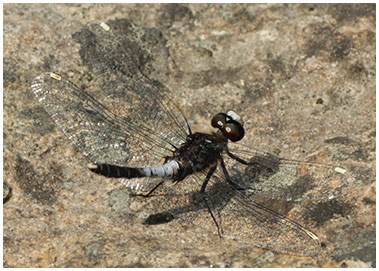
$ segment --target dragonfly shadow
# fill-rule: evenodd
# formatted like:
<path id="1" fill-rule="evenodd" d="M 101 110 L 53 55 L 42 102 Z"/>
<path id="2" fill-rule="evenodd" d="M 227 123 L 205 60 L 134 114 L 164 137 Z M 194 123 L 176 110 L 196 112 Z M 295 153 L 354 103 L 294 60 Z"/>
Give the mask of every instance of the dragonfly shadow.
<path id="1" fill-rule="evenodd" d="M 300 176 L 296 176 L 297 179 L 291 185 L 282 187 L 282 191 L 277 191 L 280 185 L 275 183 L 270 187 L 267 183 L 277 181 L 282 178 L 280 173 L 284 165 L 286 170 L 294 168 L 282 162 L 280 158 L 273 155 L 257 155 L 249 159 L 247 164 L 240 168 L 229 169 L 230 175 L 230 182 L 227 181 L 225 176 L 221 170 L 215 173 L 207 187 L 204 195 L 198 191 L 173 197 L 187 197 L 186 204 L 182 201 L 178 201 L 165 198 L 170 202 L 182 202 L 181 204 L 175 204 L 161 212 L 157 212 L 148 216 L 143 223 L 149 225 L 164 224 L 179 218 L 184 218 L 190 222 L 199 212 L 209 212 L 208 220 L 213 221 L 209 211 L 210 209 L 221 227 L 223 223 L 219 223 L 225 216 L 235 213 L 234 217 L 238 220 L 238 214 L 251 217 L 253 220 L 256 213 L 247 211 L 251 208 L 257 208 L 261 210 L 267 208 L 281 215 L 286 215 L 294 206 L 295 202 L 287 199 L 290 196 L 279 197 L 282 195 L 291 195 L 291 197 L 300 197 L 310 188 L 309 184 L 312 183 L 311 177 L 307 175 Z M 267 223 L 276 223 L 276 219 L 271 218 Z"/>
<path id="2" fill-rule="evenodd" d="M 235 178 L 242 180 L 244 189 L 252 188 L 250 186 L 256 183 L 260 183 L 268 179 L 269 179 L 279 171 L 281 162 L 279 158 L 271 154 L 264 156 L 259 155 L 255 156 L 248 161 L 248 164 L 245 169 L 244 173 L 235 175 Z"/>
<path id="3" fill-rule="evenodd" d="M 315 187 L 315 176 L 317 173 L 317 167 L 311 166 L 305 162 L 284 159 L 271 154 L 264 155 L 257 155 L 246 161 L 249 163 L 244 168 L 238 167 L 234 170 L 233 181 L 244 189 L 249 191 L 250 193 L 259 195 L 274 200 L 297 201 L 306 199 L 306 194 Z"/>
<path id="4" fill-rule="evenodd" d="M 238 200 L 230 204 L 231 200 L 236 197 L 240 199 L 248 200 L 250 194 L 252 194 L 252 188 L 254 188 L 254 184 L 258 183 L 269 178 L 277 173 L 280 167 L 280 159 L 273 156 L 269 158 L 264 156 L 256 156 L 249 160 L 244 172 L 240 171 L 233 171 L 229 181 L 225 177 L 224 173 L 220 170 L 213 175 L 206 189 L 205 194 L 201 194 L 200 190 L 185 195 L 188 198 L 187 203 L 164 211 L 149 215 L 143 223 L 147 225 L 163 224 L 190 213 L 194 214 L 201 211 L 207 211 L 211 210 L 216 220 L 221 220 L 223 211 L 226 207 L 232 209 L 227 212 L 238 211 L 234 209 L 241 209 L 246 207 L 237 205 Z M 168 201 L 174 202 L 176 200 L 168 199 Z M 184 195 L 177 195 L 176 197 L 183 197 Z M 269 204 L 276 204 L 273 200 Z M 208 219 L 212 219 L 210 213 Z M 186 184 L 177 184 L 181 186 Z"/>
<path id="5" fill-rule="evenodd" d="M 186 198 L 185 203 L 181 205 L 176 203 L 176 208 L 170 208 L 164 211 L 149 215 L 144 221 L 143 224 L 147 225 L 151 225 L 162 224 L 167 223 L 177 218 L 182 218 L 189 214 L 195 214 L 202 211 L 208 211 L 209 209 L 213 211 L 223 209 L 230 201 L 232 199 L 236 192 L 231 186 L 230 184 L 223 182 L 218 183 L 214 182 L 207 187 L 205 195 L 198 191 L 192 192 L 185 195 L 174 195 L 168 194 L 164 196 L 164 200 L 172 202 L 176 202 L 177 201 L 172 199 L 177 197 L 182 199 Z M 208 219 L 212 219 L 210 214 Z M 182 200 L 178 201 L 183 202 Z M 172 206 L 175 206 L 173 203 Z"/>

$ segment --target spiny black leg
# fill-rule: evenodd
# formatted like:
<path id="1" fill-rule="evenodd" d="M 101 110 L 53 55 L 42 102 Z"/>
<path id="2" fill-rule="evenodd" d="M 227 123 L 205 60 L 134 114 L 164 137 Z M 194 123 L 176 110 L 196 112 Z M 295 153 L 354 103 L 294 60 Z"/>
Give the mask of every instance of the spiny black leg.
<path id="1" fill-rule="evenodd" d="M 159 182 L 152 190 L 151 190 L 146 194 L 131 194 L 134 196 L 139 196 L 147 198 L 147 197 L 151 196 L 151 195 L 159 186 L 163 184 L 164 181 Z"/>
<path id="2" fill-rule="evenodd" d="M 208 203 L 208 199 L 205 193 L 205 190 L 208 183 L 211 177 L 215 171 L 217 167 L 217 164 L 215 164 L 209 171 L 203 183 L 200 191 L 204 201 L 205 201 L 208 211 L 210 214 L 217 228 L 219 237 L 221 238 L 222 236 L 220 229 L 220 228 L 213 213 L 210 208 Z"/>
<path id="3" fill-rule="evenodd" d="M 226 150 L 226 154 L 227 152 L 228 156 L 237 161 L 240 163 L 245 164 L 243 165 L 248 165 L 249 163 L 244 160 L 241 158 L 240 158 L 232 153 L 227 149 Z"/>
<path id="4" fill-rule="evenodd" d="M 223 158 L 221 156 L 220 162 L 222 170 L 228 183 L 234 187 L 235 189 L 240 190 L 244 190 L 244 188 L 242 188 L 236 184 L 232 181 L 231 180 L 228 172 L 225 165 Z"/>
<path id="5" fill-rule="evenodd" d="M 157 188 L 163 184 L 163 181 L 160 182 L 151 190 L 145 195 L 143 196 L 145 197 L 149 197 Z"/>

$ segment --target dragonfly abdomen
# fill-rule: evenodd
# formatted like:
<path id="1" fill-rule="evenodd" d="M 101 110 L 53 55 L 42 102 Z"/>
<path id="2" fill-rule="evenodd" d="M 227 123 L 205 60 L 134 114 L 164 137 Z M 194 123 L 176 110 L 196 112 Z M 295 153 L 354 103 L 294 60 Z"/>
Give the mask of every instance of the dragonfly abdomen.
<path id="1" fill-rule="evenodd" d="M 107 164 L 89 164 L 88 167 L 92 172 L 108 177 L 119 178 L 127 178 L 127 179 L 143 177 L 159 177 L 172 178 L 179 169 L 179 164 L 175 160 L 171 160 L 162 165 L 139 168 L 125 167 Z"/>

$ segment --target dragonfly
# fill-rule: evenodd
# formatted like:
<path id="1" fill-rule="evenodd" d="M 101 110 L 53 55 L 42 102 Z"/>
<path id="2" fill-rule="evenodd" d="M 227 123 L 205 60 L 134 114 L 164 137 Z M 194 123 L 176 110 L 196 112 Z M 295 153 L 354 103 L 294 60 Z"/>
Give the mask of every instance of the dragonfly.
<path id="1" fill-rule="evenodd" d="M 345 168 L 331 165 L 284 159 L 242 143 L 246 132 L 240 116 L 232 111 L 216 113 L 210 121 L 213 131 L 209 133 L 193 131 L 183 111 L 169 95 L 169 90 L 162 84 L 145 76 L 138 66 L 138 62 L 128 50 L 124 48 L 129 73 L 123 77 L 117 72 L 101 78 L 100 89 L 91 92 L 83 90 L 57 73 L 49 72 L 40 75 L 32 81 L 31 88 L 39 102 L 72 144 L 89 160 L 88 169 L 95 174 L 118 180 L 142 197 L 152 197 L 159 194 L 144 224 L 168 223 L 174 219 L 182 220 L 199 226 L 220 236 L 238 240 L 255 246 L 280 252 L 314 256 L 320 249 L 320 240 L 314 232 L 287 216 L 280 214 L 270 207 L 271 200 L 300 202 L 307 200 L 327 200 L 340 195 L 343 187 L 353 179 Z M 108 23 L 90 25 L 86 30 L 100 37 L 117 38 L 117 29 Z"/>

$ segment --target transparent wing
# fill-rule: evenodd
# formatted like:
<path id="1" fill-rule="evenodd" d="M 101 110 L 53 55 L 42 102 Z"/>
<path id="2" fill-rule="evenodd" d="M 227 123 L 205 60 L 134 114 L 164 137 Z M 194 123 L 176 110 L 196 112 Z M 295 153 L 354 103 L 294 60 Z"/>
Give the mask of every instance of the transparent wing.
<path id="1" fill-rule="evenodd" d="M 199 191 L 206 176 L 205 172 L 192 175 L 180 183 L 173 185 L 168 189 L 158 191 L 146 205 L 151 215 L 146 219 L 145 224 L 154 224 L 165 223 L 173 219 L 196 225 L 217 235 L 219 230 L 222 237 L 236 240 L 251 245 L 284 253 L 300 255 L 314 255 L 320 251 L 320 242 L 317 236 L 310 230 L 289 218 L 290 214 L 282 215 L 275 211 L 282 203 L 285 207 L 286 202 L 270 201 L 266 198 L 243 191 L 237 191 L 223 178 L 216 177 L 223 172 L 219 172 L 209 181 L 206 192 L 207 203 Z M 212 212 L 219 227 L 218 229 L 215 222 L 209 212 L 208 207 Z"/>
<path id="2" fill-rule="evenodd" d="M 127 19 L 118 19 L 102 23 L 93 23 L 85 26 L 73 35 L 73 40 L 80 44 L 81 48 L 79 52 L 84 64 L 91 69 L 91 91 L 84 91 L 59 75 L 52 73 L 47 73 L 35 78 L 32 84 L 33 91 L 45 109 L 75 146 L 93 162 L 121 165 L 127 165 L 133 167 L 154 165 L 160 163 L 163 157 L 172 154 L 173 146 L 177 146 L 185 140 L 187 132 L 186 120 L 177 105 L 166 95 L 167 89 L 159 82 L 148 79 L 144 74 L 149 74 L 152 70 L 155 56 L 163 56 L 168 52 L 164 42 L 157 30 L 137 27 Z"/>
<path id="3" fill-rule="evenodd" d="M 233 182 L 251 193 L 274 199 L 292 201 L 331 199 L 346 194 L 354 181 L 354 175 L 352 171 L 346 167 L 339 165 L 334 165 L 322 163 L 317 163 L 316 157 L 312 157 L 312 162 L 300 161 L 282 158 L 256 150 L 250 146 L 232 143 L 228 145 L 230 152 L 247 162 L 247 166 L 239 162 L 227 155 L 224 155 L 225 163 Z"/>
<path id="4" fill-rule="evenodd" d="M 103 82 L 111 82 L 107 86 L 112 88 L 112 78 L 106 78 L 107 76 L 112 75 L 122 76 L 132 80 L 139 78 L 144 75 L 149 75 L 154 69 L 156 58 L 163 62 L 165 61 L 160 58 L 167 58 L 168 54 L 166 43 L 161 34 L 158 30 L 151 28 L 143 28 L 135 25 L 130 21 L 126 19 L 117 19 L 104 22 L 91 22 L 72 35 L 73 40 L 81 45 L 80 54 L 83 63 L 89 67 L 96 76 L 92 79 L 96 81 L 100 79 Z"/>
<path id="5" fill-rule="evenodd" d="M 141 81 L 134 84 L 141 92 L 136 96 L 129 93 L 124 94 L 129 97 L 129 103 L 123 104 L 129 111 L 128 116 L 120 116 L 116 107 L 108 108 L 67 80 L 53 73 L 46 73 L 34 79 L 32 83 L 32 90 L 45 109 L 73 144 L 86 156 L 93 162 L 133 166 L 145 166 L 159 163 L 162 158 L 172 153 L 172 145 L 176 145 L 185 139 L 186 132 L 179 120 L 185 122 L 184 118 L 174 104 L 167 96 L 159 92 L 159 88 L 152 87 L 146 82 Z M 140 112 L 144 112 L 143 117 Z"/>
<path id="6" fill-rule="evenodd" d="M 95 74 L 91 83 L 97 91 L 97 99 L 114 114 L 122 118 L 128 125 L 133 124 L 139 131 L 147 127 L 147 133 L 154 133 L 157 137 L 166 138 L 176 146 L 185 140 L 187 132 L 186 120 L 177 105 L 165 94 L 170 91 L 159 82 L 149 79 L 145 75 L 149 75 L 154 69 L 154 64 L 163 62 L 162 58 L 167 59 L 167 49 L 164 40 L 160 38 L 161 34 L 151 29 L 137 27 L 127 19 L 117 19 L 102 23 L 91 23 L 73 35 L 73 39 L 81 45 L 80 54 L 84 63 Z"/>
<path id="7" fill-rule="evenodd" d="M 303 211 L 307 208 L 302 201 L 328 200 L 343 195 L 349 191 L 355 179 L 353 172 L 342 167 L 284 159 L 251 148 L 240 144 L 229 144 L 232 152 L 248 162 L 247 166 L 226 155 L 223 155 L 231 180 L 243 190 L 236 189 L 226 180 L 225 175 L 220 166 L 209 181 L 205 191 L 207 203 L 199 192 L 208 172 L 206 171 L 191 175 L 181 182 L 170 188 L 162 198 L 155 199 L 152 210 L 153 214 L 147 220 L 156 223 L 176 218 L 199 226 L 216 234 L 220 231 L 222 236 L 267 249 L 284 253 L 300 255 L 315 255 L 321 251 L 320 241 L 315 233 L 311 230 L 314 225 L 309 217 L 304 216 Z M 208 207 L 212 212 L 218 225 L 219 229 L 209 212 Z"/>
<path id="8" fill-rule="evenodd" d="M 320 242 L 317 236 L 310 230 L 294 221 L 289 218 L 292 214 L 280 215 L 277 210 L 285 207 L 286 203 L 278 201 L 271 201 L 264 197 L 244 191 L 236 190 L 223 178 L 217 177 L 221 172 L 212 178 L 207 191 L 208 203 L 219 225 L 222 236 L 238 240 L 259 247 L 285 253 L 304 255 L 315 255 L 320 249 Z M 216 233 L 217 229 L 212 219 L 206 220 L 204 216 L 191 219 L 201 226 L 213 231 Z M 299 221 L 298 216 L 295 221 Z"/>

